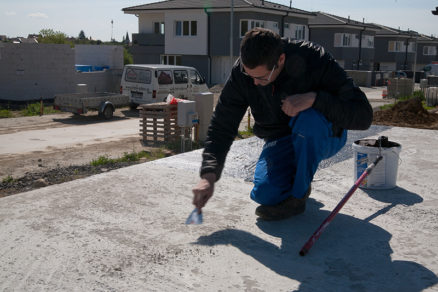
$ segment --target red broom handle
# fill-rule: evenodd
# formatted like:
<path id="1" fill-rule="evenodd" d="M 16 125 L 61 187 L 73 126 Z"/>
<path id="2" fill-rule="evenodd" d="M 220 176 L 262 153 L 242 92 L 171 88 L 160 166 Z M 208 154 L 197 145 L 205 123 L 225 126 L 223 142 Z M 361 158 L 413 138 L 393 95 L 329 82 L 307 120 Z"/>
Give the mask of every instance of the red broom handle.
<path id="1" fill-rule="evenodd" d="M 318 228 L 304 245 L 301 249 L 299 253 L 302 256 L 306 255 L 325 229 L 345 204 L 360 185 L 365 178 L 367 177 L 382 158 L 380 154 L 373 163 L 367 167 L 367 168 L 362 174 L 343 198 L 329 215 Z"/>

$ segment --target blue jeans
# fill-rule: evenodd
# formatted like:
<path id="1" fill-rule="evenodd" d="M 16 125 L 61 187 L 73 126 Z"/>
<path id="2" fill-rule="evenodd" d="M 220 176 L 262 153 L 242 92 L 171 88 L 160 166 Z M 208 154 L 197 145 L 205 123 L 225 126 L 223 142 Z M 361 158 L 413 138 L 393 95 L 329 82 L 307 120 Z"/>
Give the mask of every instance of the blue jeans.
<path id="1" fill-rule="evenodd" d="M 266 142 L 256 166 L 254 177 L 254 186 L 251 192 L 251 199 L 260 204 L 265 205 L 275 205 L 291 196 L 298 198 L 302 198 L 305 194 L 321 161 L 334 155 L 346 144 L 347 132 L 345 129 L 340 137 L 333 137 L 332 124 L 321 113 L 314 109 L 310 108 L 302 112 L 297 116 L 291 118 L 289 124 L 292 134 L 278 139 Z"/>

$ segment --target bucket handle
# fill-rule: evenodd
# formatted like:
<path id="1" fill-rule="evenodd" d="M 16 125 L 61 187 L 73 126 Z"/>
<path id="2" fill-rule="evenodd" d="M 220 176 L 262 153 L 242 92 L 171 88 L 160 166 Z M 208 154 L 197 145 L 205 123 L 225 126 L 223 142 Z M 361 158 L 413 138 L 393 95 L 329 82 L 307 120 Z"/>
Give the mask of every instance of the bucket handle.
<path id="1" fill-rule="evenodd" d="M 403 162 L 401 158 L 400 157 L 400 152 L 396 153 L 398 152 L 392 150 L 391 152 L 397 156 L 398 160 L 398 165 L 399 167 L 402 163 Z"/>

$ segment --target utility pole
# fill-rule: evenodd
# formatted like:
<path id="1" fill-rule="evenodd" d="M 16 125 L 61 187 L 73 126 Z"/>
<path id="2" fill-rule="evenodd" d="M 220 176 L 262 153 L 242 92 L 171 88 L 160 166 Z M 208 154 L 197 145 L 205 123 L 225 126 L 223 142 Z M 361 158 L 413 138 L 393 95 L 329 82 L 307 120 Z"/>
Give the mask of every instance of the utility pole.
<path id="1" fill-rule="evenodd" d="M 111 20 L 111 43 L 113 40 L 113 20 Z"/>
<path id="2" fill-rule="evenodd" d="M 235 1 L 231 0 L 231 4 L 230 19 L 230 72 L 233 66 L 233 27 L 234 9 L 234 2 Z"/>

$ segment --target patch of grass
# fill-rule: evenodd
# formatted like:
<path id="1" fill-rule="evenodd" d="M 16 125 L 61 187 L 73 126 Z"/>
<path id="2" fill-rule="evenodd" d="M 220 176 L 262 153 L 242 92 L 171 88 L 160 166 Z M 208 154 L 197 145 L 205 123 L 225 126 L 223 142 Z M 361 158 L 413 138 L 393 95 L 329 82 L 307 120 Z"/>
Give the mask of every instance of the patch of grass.
<path id="1" fill-rule="evenodd" d="M 253 128 L 251 126 L 250 128 L 246 128 L 248 129 L 244 131 L 238 131 L 238 136 L 240 139 L 244 139 L 254 136 Z"/>
<path id="2" fill-rule="evenodd" d="M 150 161 L 166 157 L 166 152 L 162 149 L 158 149 L 158 150 L 150 152 L 149 151 L 145 151 L 143 150 L 139 152 L 134 152 L 136 151 L 129 153 L 125 152 L 123 156 L 118 158 L 110 158 L 107 156 L 100 156 L 96 159 L 93 160 L 89 163 L 93 166 L 100 166 L 125 162 L 136 162 L 143 158 L 145 158 Z"/>
<path id="3" fill-rule="evenodd" d="M 13 113 L 8 109 L 0 109 L 0 118 L 9 118 L 13 117 Z"/>
<path id="4" fill-rule="evenodd" d="M 23 116 L 36 116 L 40 115 L 40 109 L 41 105 L 40 102 L 36 102 L 34 103 L 28 104 L 24 109 L 20 111 L 20 114 Z M 60 111 L 52 109 L 54 108 L 50 106 L 43 106 L 43 114 L 48 114 L 59 113 Z"/>
<path id="5" fill-rule="evenodd" d="M 91 161 L 90 164 L 93 166 L 97 166 L 106 165 L 112 163 L 116 162 L 115 161 L 114 159 L 111 159 L 107 156 L 99 156 L 98 158 Z"/>
<path id="6" fill-rule="evenodd" d="M 379 107 L 380 110 L 386 110 L 391 108 L 396 104 L 394 103 L 392 104 L 386 104 L 382 106 Z"/>
<path id="7" fill-rule="evenodd" d="M 426 99 L 424 94 L 423 91 L 419 90 L 413 92 L 413 96 L 411 96 L 415 98 L 416 97 L 420 98 L 420 100 L 424 102 Z"/>
<path id="8" fill-rule="evenodd" d="M 3 178 L 2 183 L 5 183 L 6 184 L 14 182 L 14 178 L 12 176 L 8 175 L 7 177 Z"/>

